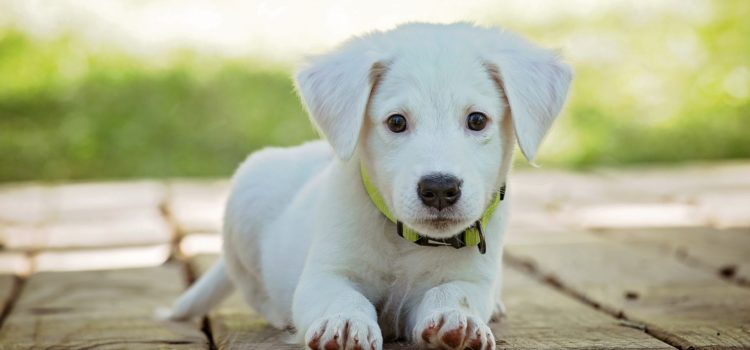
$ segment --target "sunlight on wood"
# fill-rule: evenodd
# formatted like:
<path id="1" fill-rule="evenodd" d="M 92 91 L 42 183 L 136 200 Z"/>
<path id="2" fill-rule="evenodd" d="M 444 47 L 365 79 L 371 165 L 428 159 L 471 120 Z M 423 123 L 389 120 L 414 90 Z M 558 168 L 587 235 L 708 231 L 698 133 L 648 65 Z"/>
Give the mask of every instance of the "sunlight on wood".
<path id="1" fill-rule="evenodd" d="M 28 275 L 31 271 L 31 262 L 27 255 L 22 253 L 12 253 L 6 252 L 1 254 L 0 255 L 0 273 L 10 273 L 20 275 Z"/>
<path id="2" fill-rule="evenodd" d="M 614 203 L 602 205 L 584 207 L 576 211 L 581 227 L 597 228 L 615 227 L 619 228 L 632 227 L 691 227 L 704 225 L 706 221 L 696 211 L 694 207 L 685 204 L 673 203 L 619 204 Z"/>
<path id="3" fill-rule="evenodd" d="M 222 248 L 222 236 L 217 234 L 204 233 L 206 234 L 192 234 L 185 237 L 180 244 L 180 248 L 183 254 L 187 256 L 194 256 L 202 254 L 216 254 L 220 252 Z"/>
<path id="4" fill-rule="evenodd" d="M 170 248 L 168 244 L 164 244 L 156 246 L 92 250 L 64 251 L 65 252 L 42 252 L 34 258 L 35 271 L 63 271 L 116 269 L 142 267 L 157 266 L 162 264 L 168 259 L 170 252 Z"/>

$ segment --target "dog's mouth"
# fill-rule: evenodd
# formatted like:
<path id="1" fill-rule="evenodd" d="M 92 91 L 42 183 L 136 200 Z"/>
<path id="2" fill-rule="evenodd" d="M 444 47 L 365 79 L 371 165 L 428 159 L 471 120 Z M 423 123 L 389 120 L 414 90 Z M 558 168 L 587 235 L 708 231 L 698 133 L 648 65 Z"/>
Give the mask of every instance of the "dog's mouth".
<path id="1" fill-rule="evenodd" d="M 461 226 L 466 220 L 462 218 L 458 218 L 441 216 L 433 217 L 423 218 L 417 222 L 421 225 L 426 226 L 434 230 L 444 231 L 445 230 L 454 229 Z"/>

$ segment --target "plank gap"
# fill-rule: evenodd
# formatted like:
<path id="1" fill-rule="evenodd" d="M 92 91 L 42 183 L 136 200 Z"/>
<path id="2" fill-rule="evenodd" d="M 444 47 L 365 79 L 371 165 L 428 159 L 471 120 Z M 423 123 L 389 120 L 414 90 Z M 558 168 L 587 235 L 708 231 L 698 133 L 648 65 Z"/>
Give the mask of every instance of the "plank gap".
<path id="1" fill-rule="evenodd" d="M 640 330 L 652 337 L 669 345 L 675 348 L 691 350 L 692 347 L 685 348 L 680 345 L 684 344 L 684 340 L 678 336 L 662 329 L 636 320 L 629 319 L 623 311 L 604 305 L 593 300 L 565 284 L 554 274 L 542 272 L 533 262 L 516 256 L 506 250 L 504 253 L 504 261 L 511 267 L 534 278 L 568 296 L 582 303 L 617 319 L 621 321 L 621 326 L 627 327 Z"/>
<path id="2" fill-rule="evenodd" d="M 170 206 L 170 202 L 169 198 L 171 194 L 168 188 L 166 197 L 161 200 L 158 206 L 159 212 L 169 228 L 171 237 L 170 242 L 171 247 L 169 260 L 177 260 L 182 262 L 184 267 L 186 266 L 184 257 L 185 257 L 180 248 L 182 240 L 185 235 L 177 221 L 173 211 Z M 190 282 L 192 284 L 192 279 Z"/>
<path id="3" fill-rule="evenodd" d="M 172 195 L 170 186 L 168 188 L 166 196 L 159 204 L 159 210 L 163 218 L 167 223 L 170 228 L 171 238 L 171 247 L 170 260 L 177 260 L 182 266 L 187 289 L 199 278 L 196 273 L 188 256 L 181 250 L 181 244 L 186 234 L 179 224 L 170 205 L 170 199 Z M 217 350 L 211 326 L 211 322 L 208 315 L 202 317 L 201 322 L 201 330 L 206 336 L 210 350 Z"/>
<path id="4" fill-rule="evenodd" d="M 193 267 L 192 263 L 187 258 L 178 258 L 179 263 L 182 267 L 183 275 L 186 282 L 186 288 L 190 288 L 195 281 L 199 278 L 196 272 Z M 209 350 L 217 350 L 217 348 L 214 339 L 210 321 L 210 320 L 207 314 L 201 318 L 201 330 L 206 337 L 208 342 Z M 178 253 L 179 253 L 179 244 L 175 248 Z M 183 257 L 183 255 L 179 254 L 177 256 Z"/>
<path id="5" fill-rule="evenodd" d="M 657 249 L 667 253 L 679 262 L 691 268 L 699 269 L 715 275 L 727 282 L 745 288 L 750 288 L 750 279 L 747 274 L 747 260 L 737 260 L 713 261 L 711 256 L 702 255 L 700 251 L 696 252 L 696 246 L 686 245 L 681 242 L 676 242 L 673 238 L 661 237 L 658 229 L 647 235 L 643 234 L 639 236 L 643 231 L 648 232 L 648 229 L 635 230 L 589 230 L 590 233 L 607 241 L 626 245 L 631 247 L 640 248 L 646 246 L 651 249 Z M 719 230 L 714 228 L 706 227 L 699 232 L 704 236 L 729 234 L 735 232 L 750 236 L 750 228 Z M 700 233 L 693 231 L 689 231 L 683 234 L 690 240 L 690 233 Z M 692 235 L 693 239 L 699 235 Z"/>
<path id="6" fill-rule="evenodd" d="M 21 294 L 26 281 L 25 278 L 18 276 L 13 276 L 13 283 L 10 295 L 7 300 L 4 308 L 0 314 L 0 330 L 8 317 L 12 311 Z"/>
<path id="7" fill-rule="evenodd" d="M 211 321 L 208 316 L 204 316 L 202 319 L 202 326 L 201 330 L 206 336 L 208 340 L 209 344 L 209 349 L 212 350 L 217 350 L 215 343 L 211 326 Z"/>
<path id="8" fill-rule="evenodd" d="M 746 288 L 750 288 L 750 281 L 737 274 L 737 270 L 739 267 L 735 264 L 729 264 L 721 266 L 717 268 L 706 262 L 699 257 L 692 254 L 687 249 L 679 249 L 674 255 L 676 260 L 690 267 L 701 269 L 711 273 L 715 274 L 724 281 Z"/>

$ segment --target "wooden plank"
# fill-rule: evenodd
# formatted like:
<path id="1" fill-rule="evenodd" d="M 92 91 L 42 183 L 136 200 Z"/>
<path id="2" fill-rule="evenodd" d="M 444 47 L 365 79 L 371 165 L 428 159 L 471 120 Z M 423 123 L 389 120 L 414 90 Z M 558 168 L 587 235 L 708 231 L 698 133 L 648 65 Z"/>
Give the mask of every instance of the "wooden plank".
<path id="1" fill-rule="evenodd" d="M 514 269 L 505 267 L 503 300 L 508 311 L 507 316 L 492 326 L 500 349 L 672 349 L 672 347 L 652 337 L 640 330 L 632 328 L 622 321 L 599 311 L 522 274 Z"/>
<path id="2" fill-rule="evenodd" d="M 166 197 L 165 187 L 160 183 L 147 181 L 115 183 L 85 183 L 54 186 L 23 186 L 0 189 L 0 241 L 6 250 L 25 251 L 57 249 L 73 249 L 97 247 L 148 245 L 171 242 L 172 237 L 171 230 L 160 213 L 159 207 Z"/>
<path id="3" fill-rule="evenodd" d="M 712 273 L 686 265 L 656 249 L 645 249 L 602 240 L 601 242 L 574 242 L 557 244 L 516 245 L 508 247 L 507 254 L 511 260 L 523 263 L 572 292 L 614 314 L 619 314 L 634 322 L 644 324 L 648 332 L 680 348 L 707 348 L 726 349 L 750 347 L 750 333 L 746 331 L 750 325 L 750 290 L 726 282 Z"/>
<path id="4" fill-rule="evenodd" d="M 202 255 L 219 254 L 222 248 L 223 240 L 222 235 L 215 233 L 192 233 L 185 236 L 180 240 L 179 249 L 184 256 L 190 257 Z"/>
<path id="5" fill-rule="evenodd" d="M 711 225 L 719 228 L 744 227 L 750 227 L 750 195 L 750 176 L 747 176 L 748 182 L 745 186 L 726 190 L 722 192 L 714 191 L 701 194 L 695 197 L 695 202 L 702 214 L 707 217 Z"/>
<path id="6" fill-rule="evenodd" d="M 4 185 L 0 186 L 0 224 L 24 224 L 31 225 L 43 222 L 52 216 L 50 187 L 33 184 L 24 184 L 22 185 Z"/>
<path id="7" fill-rule="evenodd" d="M 596 234 L 605 238 L 652 249 L 662 249 L 667 253 L 675 256 L 691 265 L 706 268 L 724 278 L 733 279 L 741 283 L 750 285 L 750 228 L 736 229 L 718 229 L 704 227 L 696 228 L 637 229 L 633 230 L 607 230 L 597 231 Z"/>
<path id="8" fill-rule="evenodd" d="M 74 219 L 78 218 L 85 219 L 90 219 L 93 213 L 120 212 L 145 208 L 156 208 L 166 200 L 166 188 L 162 183 L 153 181 L 130 181 L 128 182 L 99 182 L 66 184 L 53 187 L 52 205 L 55 210 L 55 218 Z"/>
<path id="9" fill-rule="evenodd" d="M 491 325 L 496 334 L 499 349 L 593 349 L 674 349 L 639 330 L 623 326 L 620 321 L 552 289 L 513 270 L 506 269 L 504 300 L 509 310 L 509 315 L 500 323 Z M 297 349 L 298 347 L 284 343 L 289 333 L 273 329 L 259 315 L 247 307 L 236 292 L 230 299 L 225 302 L 209 316 L 214 341 L 219 349 L 245 348 L 250 349 Z M 194 261 L 197 273 L 202 273 L 214 262 L 215 256 L 198 256 Z M 403 343 L 387 343 L 384 348 L 388 350 L 417 348 Z"/>
<path id="10" fill-rule="evenodd" d="M 171 215 L 182 233 L 207 232 L 219 232 L 222 226 L 224 209 L 229 189 L 229 182 L 222 180 L 216 181 L 173 181 L 168 184 L 168 206 Z"/>
<path id="11" fill-rule="evenodd" d="M 226 349 L 251 349 L 255 350 L 288 349 L 300 349 L 297 345 L 286 343 L 290 333 L 276 329 L 271 326 L 242 300 L 240 293 L 236 292 L 208 315 L 215 345 L 219 350 Z M 197 276 L 205 272 L 215 261 L 217 255 L 201 255 L 193 258 L 192 265 Z"/>
<path id="12" fill-rule="evenodd" d="M 32 261 L 27 254 L 22 253 L 10 252 L 0 252 L 0 274 L 12 274 L 16 275 L 25 276 L 31 273 L 32 265 Z"/>
<path id="13" fill-rule="evenodd" d="M 11 301 L 11 298 L 14 290 L 17 286 L 18 280 L 15 276 L 6 274 L 2 274 L 0 277 L 0 314 L 3 314 Z"/>
<path id="14" fill-rule="evenodd" d="M 100 211 L 92 210 L 86 218 L 79 213 L 69 218 L 62 217 L 40 225 L 9 225 L 0 229 L 0 238 L 3 242 L 6 250 L 21 251 L 78 249 L 126 246 L 139 246 L 169 243 L 172 239 L 172 234 L 170 228 L 155 206 L 119 211 Z"/>
<path id="15" fill-rule="evenodd" d="M 7 349 L 63 348 L 132 349 L 170 348 L 185 349 L 208 349 L 207 340 L 197 323 L 171 323 L 157 320 L 153 315 L 156 309 L 170 304 L 183 289 L 183 273 L 177 264 L 169 264 L 158 267 L 140 269 L 33 274 L 26 282 L 16 303 L 0 331 L 0 348 Z"/>
<path id="16" fill-rule="evenodd" d="M 740 189 L 750 190 L 750 162 L 744 161 L 737 162 L 727 161 L 723 162 L 673 164 L 661 166 L 619 167 L 597 170 L 598 173 L 612 180 L 612 189 L 611 194 L 618 194 L 614 198 L 632 197 L 640 200 L 661 198 L 665 201 L 692 202 L 699 196 L 710 193 L 731 193 Z"/>
<path id="17" fill-rule="evenodd" d="M 66 271 L 89 270 L 104 270 L 158 266 L 164 263 L 170 256 L 171 246 L 166 244 L 152 246 L 97 249 L 54 251 L 42 251 L 33 256 L 32 263 L 35 271 Z"/>
<path id="18" fill-rule="evenodd" d="M 682 203 L 640 202 L 622 202 L 613 200 L 613 202 L 596 205 L 592 205 L 570 208 L 566 211 L 565 215 L 573 219 L 579 227 L 597 229 L 619 228 L 623 229 L 630 228 L 653 227 L 696 227 L 703 226 L 708 222 L 708 218 L 700 213 L 699 209 L 693 205 Z"/>

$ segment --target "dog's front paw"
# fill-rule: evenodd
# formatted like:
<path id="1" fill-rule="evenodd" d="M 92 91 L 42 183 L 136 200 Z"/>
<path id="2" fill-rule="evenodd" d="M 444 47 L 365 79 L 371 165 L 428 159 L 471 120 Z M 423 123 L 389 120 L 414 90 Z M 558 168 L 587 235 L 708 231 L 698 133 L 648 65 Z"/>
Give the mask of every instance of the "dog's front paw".
<path id="1" fill-rule="evenodd" d="M 435 312 L 418 323 L 414 330 L 413 339 L 422 347 L 432 349 L 453 349 L 492 350 L 496 349 L 494 336 L 488 326 L 482 321 L 476 317 L 467 315 L 463 312 L 457 309 L 448 309 Z"/>
<path id="2" fill-rule="evenodd" d="M 317 350 L 381 350 L 383 342 L 382 335 L 377 323 L 363 316 L 359 316 L 342 314 L 338 314 L 333 316 L 321 318 L 314 322 L 305 335 L 305 343 L 308 349 Z"/>

